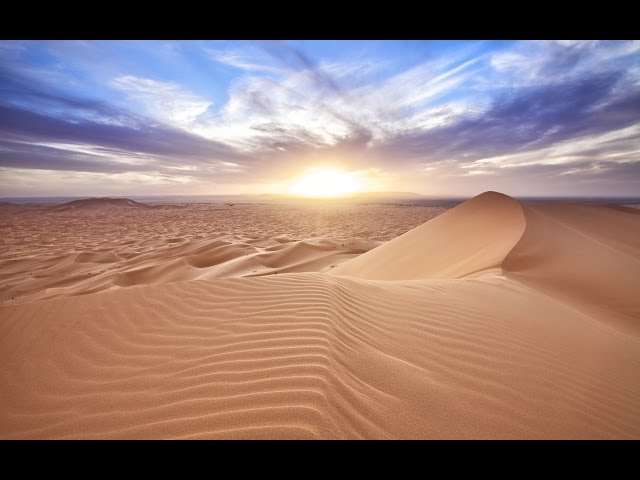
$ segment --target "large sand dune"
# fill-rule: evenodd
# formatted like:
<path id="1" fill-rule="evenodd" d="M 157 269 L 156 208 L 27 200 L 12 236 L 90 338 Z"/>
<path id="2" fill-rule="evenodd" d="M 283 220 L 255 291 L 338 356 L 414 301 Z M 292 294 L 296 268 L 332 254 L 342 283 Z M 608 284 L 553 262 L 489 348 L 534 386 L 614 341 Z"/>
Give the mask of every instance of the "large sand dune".
<path id="1" fill-rule="evenodd" d="M 505 195 L 493 192 L 486 192 L 389 242 L 364 255 L 336 268 L 333 273 L 369 279 L 392 280 L 403 280 L 437 278 L 458 278 L 482 273 L 499 267 L 502 261 L 522 236 L 526 225 L 522 208 L 517 201 Z"/>
<path id="2" fill-rule="evenodd" d="M 640 247 L 640 216 L 636 210 L 617 207 L 569 204 L 521 204 L 504 195 L 487 192 L 386 243 L 330 269 L 330 273 L 285 273 L 259 277 L 180 281 L 172 262 L 179 261 L 199 269 L 229 256 L 208 240 L 185 247 L 188 254 L 160 263 L 156 257 L 151 269 L 126 272 L 118 287 L 99 293 L 67 296 L 0 307 L 0 438 L 640 438 Z M 328 251 L 328 244 L 287 244 L 259 254 L 275 265 L 312 265 Z M 90 252 L 72 262 L 110 263 L 109 253 Z M 65 268 L 52 261 L 47 268 Z"/>

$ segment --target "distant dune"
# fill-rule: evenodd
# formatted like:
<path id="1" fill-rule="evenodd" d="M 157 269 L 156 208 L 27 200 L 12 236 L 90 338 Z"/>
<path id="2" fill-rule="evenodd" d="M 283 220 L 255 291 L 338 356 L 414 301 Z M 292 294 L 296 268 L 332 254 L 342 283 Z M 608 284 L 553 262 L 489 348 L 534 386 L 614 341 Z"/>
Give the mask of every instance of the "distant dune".
<path id="1" fill-rule="evenodd" d="M 101 198 L 92 198 L 75 200 L 50 207 L 52 211 L 86 210 L 92 209 L 115 208 L 153 208 L 149 205 L 126 198 L 112 198 L 105 197 Z"/>
<path id="2" fill-rule="evenodd" d="M 251 264 L 241 260 L 250 243 L 189 244 L 187 255 L 161 261 L 161 250 L 148 254 L 152 266 L 122 273 L 119 283 L 108 291 L 0 306 L 0 438 L 640 438 L 640 211 L 624 207 L 550 202 L 525 204 L 497 192 L 486 192 L 375 248 L 367 248 L 333 268 L 319 261 L 324 273 L 310 271 L 246 278 Z M 333 253 L 331 243 L 283 242 L 256 254 L 280 268 L 308 265 Z M 209 267 L 224 258 L 236 259 L 234 278 L 183 281 L 174 273 Z M 79 262 L 112 263 L 111 253 L 97 249 L 49 266 L 74 270 Z M 220 210 L 227 215 L 244 215 L 235 208 Z M 1 266 L 9 269 L 17 260 L 9 258 Z"/>
<path id="3" fill-rule="evenodd" d="M 390 206 L 263 205 L 238 204 L 232 208 L 215 204 L 174 206 L 156 205 L 152 208 L 115 207 L 81 208 L 58 211 L 47 206 L 36 208 L 18 205 L 19 216 L 0 211 L 0 227 L 5 226 L 5 255 L 0 254 L 0 302 L 21 303 L 50 298 L 98 292 L 112 288 L 187 280 L 270 275 L 294 272 L 326 271 L 441 213 L 445 209 L 428 207 L 398 209 Z M 280 233 L 286 224 L 287 234 Z"/>

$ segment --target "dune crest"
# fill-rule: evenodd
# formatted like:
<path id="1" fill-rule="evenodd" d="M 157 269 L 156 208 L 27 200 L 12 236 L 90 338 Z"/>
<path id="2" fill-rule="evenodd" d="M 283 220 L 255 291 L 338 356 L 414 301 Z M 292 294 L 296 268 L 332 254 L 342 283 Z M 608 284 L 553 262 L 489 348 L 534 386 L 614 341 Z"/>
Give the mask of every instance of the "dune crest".
<path id="1" fill-rule="evenodd" d="M 485 192 L 371 251 L 347 262 L 334 269 L 331 274 L 378 280 L 405 280 L 435 278 L 460 278 L 499 268 L 504 259 L 519 240 L 525 229 L 525 220 L 521 205 L 511 197 L 495 192 Z"/>

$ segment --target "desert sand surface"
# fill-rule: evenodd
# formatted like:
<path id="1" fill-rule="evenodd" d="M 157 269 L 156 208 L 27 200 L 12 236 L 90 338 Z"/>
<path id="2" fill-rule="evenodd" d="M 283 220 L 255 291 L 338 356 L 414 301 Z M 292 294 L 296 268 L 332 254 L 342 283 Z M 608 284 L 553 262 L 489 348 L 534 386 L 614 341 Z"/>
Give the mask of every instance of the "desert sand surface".
<path id="1" fill-rule="evenodd" d="M 483 438 L 640 438 L 640 210 L 619 206 L 548 203 L 523 204 L 501 193 L 487 192 L 449 210 L 360 206 L 235 206 L 143 207 L 126 204 L 61 210 L 54 206 L 6 207 L 1 216 L 2 233 L 0 331 L 0 438 Z"/>
<path id="2" fill-rule="evenodd" d="M 317 204 L 300 205 L 236 204 L 147 205 L 133 200 L 96 198 L 69 202 L 57 205 L 0 205 L 0 304 L 19 303 L 62 296 L 86 294 L 117 288 L 187 280 L 267 275 L 294 272 L 326 271 L 405 232 L 445 211 L 445 208 L 389 205 Z"/>

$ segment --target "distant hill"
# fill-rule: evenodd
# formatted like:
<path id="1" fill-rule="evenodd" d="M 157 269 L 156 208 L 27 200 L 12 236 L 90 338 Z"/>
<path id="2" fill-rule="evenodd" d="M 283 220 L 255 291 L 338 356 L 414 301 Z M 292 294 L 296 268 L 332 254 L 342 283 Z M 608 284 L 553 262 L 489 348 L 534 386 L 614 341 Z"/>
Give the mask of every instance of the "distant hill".
<path id="1" fill-rule="evenodd" d="M 95 210 L 109 208 L 153 208 L 149 205 L 126 198 L 113 198 L 105 197 L 103 198 L 92 198 L 76 200 L 64 203 L 51 207 L 52 211 Z"/>

